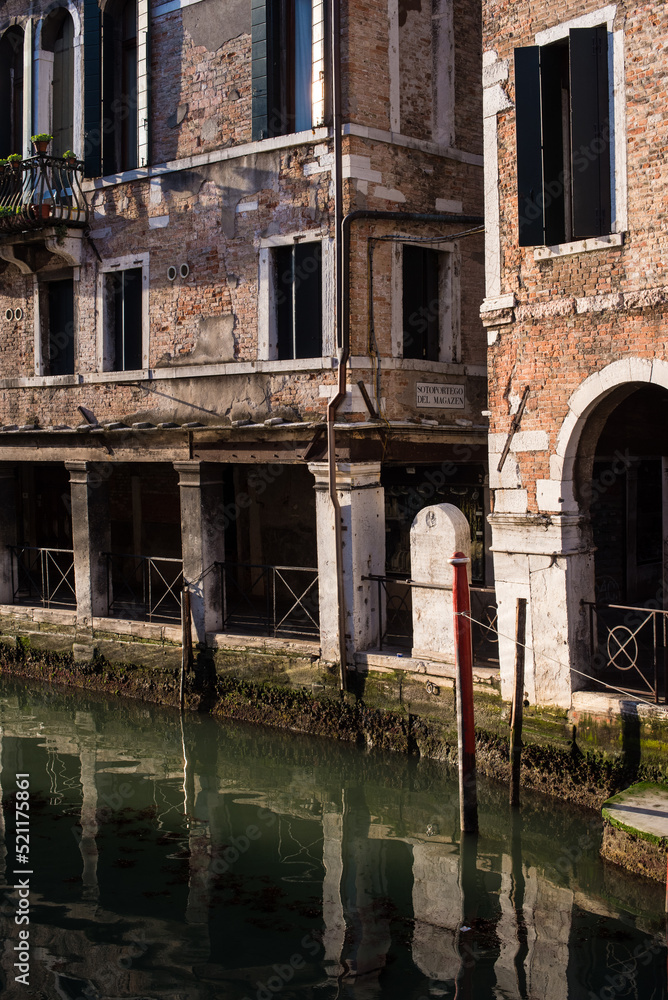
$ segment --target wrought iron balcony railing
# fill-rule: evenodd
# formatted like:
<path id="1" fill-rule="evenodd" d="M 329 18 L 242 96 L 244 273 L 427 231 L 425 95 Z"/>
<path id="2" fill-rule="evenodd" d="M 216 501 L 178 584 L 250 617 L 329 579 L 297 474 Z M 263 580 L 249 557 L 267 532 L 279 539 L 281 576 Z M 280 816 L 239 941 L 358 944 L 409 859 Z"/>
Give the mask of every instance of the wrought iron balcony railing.
<path id="1" fill-rule="evenodd" d="M 84 227 L 88 223 L 89 209 L 80 182 L 83 170 L 83 161 L 69 160 L 44 154 L 38 154 L 0 167 L 0 234 L 42 229 L 60 225 L 71 227 Z"/>

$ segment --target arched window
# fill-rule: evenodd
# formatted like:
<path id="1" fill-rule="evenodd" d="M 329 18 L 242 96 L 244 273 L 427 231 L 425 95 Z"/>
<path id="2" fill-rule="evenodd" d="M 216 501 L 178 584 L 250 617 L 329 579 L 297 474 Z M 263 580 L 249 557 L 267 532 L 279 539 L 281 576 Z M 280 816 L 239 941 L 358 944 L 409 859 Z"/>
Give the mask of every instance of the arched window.
<path id="1" fill-rule="evenodd" d="M 47 17 L 42 32 L 42 49 L 53 52 L 53 62 L 50 130 L 54 137 L 50 152 L 58 156 L 74 145 L 74 25 L 70 15 L 66 9 L 58 8 Z"/>
<path id="2" fill-rule="evenodd" d="M 23 133 L 23 66 L 24 34 L 20 27 L 12 27 L 6 31 L 0 40 L 0 155 L 6 156 L 10 153 L 24 152 Z"/>

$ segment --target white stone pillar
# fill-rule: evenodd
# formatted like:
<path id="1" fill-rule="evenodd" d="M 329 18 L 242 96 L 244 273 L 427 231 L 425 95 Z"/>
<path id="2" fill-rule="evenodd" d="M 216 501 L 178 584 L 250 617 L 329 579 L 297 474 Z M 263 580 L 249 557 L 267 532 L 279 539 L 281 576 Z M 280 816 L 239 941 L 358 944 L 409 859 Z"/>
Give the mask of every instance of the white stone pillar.
<path id="1" fill-rule="evenodd" d="M 111 545 L 108 499 L 108 477 L 100 474 L 94 463 L 77 461 L 65 463 L 70 475 L 70 486 L 75 585 L 77 605 L 77 622 L 91 626 L 93 617 L 106 617 L 108 609 L 107 566 L 103 553 L 110 551 Z"/>
<path id="2" fill-rule="evenodd" d="M 413 627 L 413 658 L 434 658 L 451 663 L 455 662 L 453 604 L 453 568 L 448 561 L 457 551 L 470 558 L 470 525 L 464 514 L 453 504 L 442 503 L 424 508 L 415 516 L 410 533 L 411 565 L 411 578 L 417 582 L 435 584 L 449 589 L 430 589 L 414 587 L 411 592 Z M 469 561 L 468 570 L 469 584 L 471 579 L 471 567 Z"/>
<path id="3" fill-rule="evenodd" d="M 380 484 L 380 463 L 338 463 L 336 475 L 337 494 L 341 510 L 342 542 L 342 562 L 345 602 L 346 644 L 349 666 L 353 667 L 355 652 L 374 647 L 379 641 L 381 613 L 379 605 L 377 583 L 361 579 L 371 574 L 383 575 L 385 570 L 385 528 L 384 491 Z M 315 475 L 321 652 L 322 659 L 333 664 L 339 660 L 339 621 L 336 561 L 334 509 L 329 494 L 328 464 L 322 462 L 309 464 L 309 470 Z"/>
<path id="4" fill-rule="evenodd" d="M 590 661 L 589 620 L 586 607 L 581 602 L 594 600 L 593 550 L 589 542 L 584 520 L 576 515 L 543 515 L 495 513 L 489 517 L 492 528 L 496 596 L 498 608 L 499 653 L 502 697 L 511 700 L 514 680 L 516 603 L 519 597 L 527 599 L 527 646 L 525 664 L 525 687 L 531 704 L 570 707 L 572 691 L 582 687 L 586 679 L 579 674 L 571 674 L 571 666 L 586 674 Z"/>
<path id="5" fill-rule="evenodd" d="M 222 624 L 222 612 L 220 570 L 215 564 L 224 560 L 224 517 L 221 469 L 212 464 L 188 461 L 173 464 L 179 476 L 183 570 L 183 575 L 190 588 L 192 621 L 197 643 L 205 643 L 207 633 L 220 631 Z"/>

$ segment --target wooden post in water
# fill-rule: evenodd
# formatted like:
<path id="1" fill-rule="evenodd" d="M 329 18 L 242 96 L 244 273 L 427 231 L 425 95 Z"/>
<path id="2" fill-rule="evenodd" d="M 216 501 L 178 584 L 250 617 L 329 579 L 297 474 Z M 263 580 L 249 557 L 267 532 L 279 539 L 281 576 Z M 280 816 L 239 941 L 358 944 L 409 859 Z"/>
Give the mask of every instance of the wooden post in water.
<path id="1" fill-rule="evenodd" d="M 478 829 L 473 692 L 472 663 L 472 646 L 470 612 L 470 598 L 467 567 L 470 561 L 462 552 L 456 552 L 450 562 L 454 571 L 453 595 L 454 631 L 456 662 L 457 710 L 460 810 L 460 828 L 463 833 L 476 833 Z"/>
<path id="2" fill-rule="evenodd" d="M 520 783 L 523 715 L 524 683 L 526 620 L 526 611 L 527 599 L 518 597 L 516 616 L 516 643 L 514 687 L 510 723 L 511 728 L 510 739 L 510 762 L 511 766 L 509 802 L 512 807 L 520 807 Z"/>
<path id="3" fill-rule="evenodd" d="M 192 633 L 191 610 L 190 594 L 186 585 L 184 584 L 181 597 L 182 649 L 181 674 L 180 681 L 180 708 L 184 708 L 184 697 L 185 675 L 187 670 L 190 670 L 192 662 Z"/>

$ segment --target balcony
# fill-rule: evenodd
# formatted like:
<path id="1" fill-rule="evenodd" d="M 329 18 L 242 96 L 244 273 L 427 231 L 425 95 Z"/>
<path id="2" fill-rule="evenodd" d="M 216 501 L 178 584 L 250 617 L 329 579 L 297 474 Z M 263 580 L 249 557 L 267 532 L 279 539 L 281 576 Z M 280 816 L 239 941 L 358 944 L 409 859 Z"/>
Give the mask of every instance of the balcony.
<path id="1" fill-rule="evenodd" d="M 57 256 L 69 266 L 78 266 L 81 262 L 82 238 L 89 219 L 88 205 L 81 187 L 83 161 L 68 159 L 39 153 L 33 156 L 0 165 L 0 259 L 16 266 L 22 273 L 29 274 L 39 271 Z"/>

